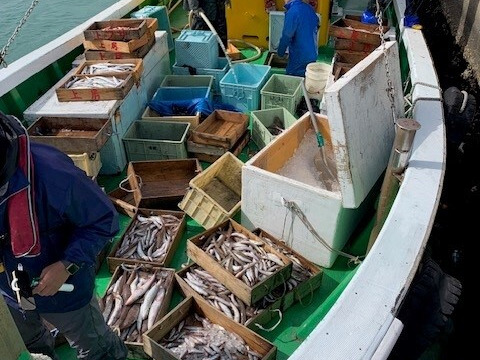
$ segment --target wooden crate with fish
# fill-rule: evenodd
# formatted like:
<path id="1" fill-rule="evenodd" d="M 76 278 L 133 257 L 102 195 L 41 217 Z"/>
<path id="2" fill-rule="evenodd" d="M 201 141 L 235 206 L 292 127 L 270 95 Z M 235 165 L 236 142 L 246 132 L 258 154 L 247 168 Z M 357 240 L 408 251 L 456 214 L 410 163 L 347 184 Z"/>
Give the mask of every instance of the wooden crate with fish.
<path id="1" fill-rule="evenodd" d="M 119 73 L 125 73 L 132 74 L 135 83 L 139 83 L 143 70 L 143 59 L 113 59 L 111 60 L 85 60 L 78 66 L 75 72 L 75 75 L 87 75 L 110 76 L 115 76 Z"/>
<path id="2" fill-rule="evenodd" d="M 287 310 L 296 301 L 302 302 L 302 299 L 312 300 L 314 290 L 320 287 L 322 280 L 323 272 L 322 268 L 314 264 L 292 249 L 284 242 L 276 238 L 272 235 L 265 231 L 257 228 L 251 231 L 278 251 L 282 253 L 292 261 L 292 276 L 287 282 L 287 292 L 282 298 L 281 310 Z"/>
<path id="3" fill-rule="evenodd" d="M 203 299 L 230 318 L 239 323 L 253 330 L 257 330 L 277 316 L 277 310 L 282 306 L 282 292 L 283 284 L 278 287 L 280 294 L 274 292 L 264 297 L 251 306 L 247 305 L 229 290 L 212 275 L 197 264 L 193 263 L 176 272 L 175 276 L 178 284 L 185 297 L 191 296 Z"/>
<path id="4" fill-rule="evenodd" d="M 28 127 L 27 131 L 31 140 L 37 142 L 53 146 L 65 153 L 85 153 L 98 152 L 109 139 L 112 134 L 112 125 L 109 119 L 76 118 L 74 117 L 51 117 L 41 116 L 33 124 Z"/>
<path id="5" fill-rule="evenodd" d="M 212 163 L 219 159 L 223 155 L 227 152 L 229 152 L 237 157 L 247 145 L 250 138 L 250 133 L 247 129 L 243 134 L 232 147 L 231 149 L 225 149 L 224 147 L 201 144 L 198 144 L 193 141 L 191 135 L 187 141 L 187 150 L 191 155 L 199 160 Z"/>
<path id="6" fill-rule="evenodd" d="M 142 264 L 148 264 L 152 266 L 168 266 L 178 246 L 184 231 L 186 222 L 184 213 L 175 211 L 160 210 L 138 209 L 135 216 L 130 223 L 121 239 L 113 246 L 107 259 L 110 271 L 112 272 L 122 263 L 133 265 Z"/>
<path id="7" fill-rule="evenodd" d="M 190 259 L 215 276 L 222 284 L 247 305 L 252 305 L 270 293 L 278 286 L 287 282 L 292 272 L 292 261 L 287 257 L 273 248 L 263 240 L 233 220 L 229 219 L 219 225 L 187 240 L 187 254 Z"/>
<path id="8" fill-rule="evenodd" d="M 202 226 L 207 229 L 217 225 L 234 215 L 240 209 L 241 191 L 241 176 L 243 163 L 236 156 L 229 152 L 223 155 L 209 167 L 190 181 L 190 188 L 185 196 L 178 206 Z"/>
<path id="9" fill-rule="evenodd" d="M 231 149 L 247 129 L 249 119 L 247 115 L 241 113 L 222 110 L 216 110 L 206 118 L 196 129 L 192 131 L 192 141 L 198 144 L 210 145 L 220 147 L 227 149 Z"/>
<path id="10" fill-rule="evenodd" d="M 275 346 L 251 330 L 237 323 L 199 298 L 188 297 L 164 317 L 151 329 L 143 334 L 144 344 L 144 352 L 156 360 L 165 359 L 174 360 L 188 358 L 188 352 L 185 343 L 200 344 L 192 350 L 196 355 L 204 356 L 201 358 L 222 359 L 257 360 L 275 360 L 277 350 Z"/>
<path id="11" fill-rule="evenodd" d="M 115 40 L 84 40 L 83 43 L 85 50 L 90 50 L 107 51 L 114 52 L 125 53 L 129 54 L 140 48 L 148 43 L 152 36 L 148 31 L 139 38 L 125 41 Z"/>
<path id="12" fill-rule="evenodd" d="M 197 175 L 202 172 L 202 167 L 197 159 L 180 159 L 176 160 L 140 161 L 129 162 L 127 172 L 127 177 L 134 196 L 136 207 L 145 208 L 146 203 L 154 201 L 158 204 L 162 201 L 169 202 L 178 202 L 182 200 L 189 188 L 189 182 Z"/>
<path id="13" fill-rule="evenodd" d="M 105 295 L 98 301 L 107 325 L 116 332 L 129 348 L 136 350 L 142 350 L 143 335 L 147 330 L 152 329 L 154 324 L 164 316 L 168 311 L 174 285 L 174 269 L 145 266 L 127 266 L 123 265 L 116 268 L 108 286 Z"/>
<path id="14" fill-rule="evenodd" d="M 134 84 L 134 79 L 132 75 L 127 73 L 123 74 L 121 73 L 114 76 L 77 75 L 72 75 L 58 87 L 55 90 L 59 102 L 84 101 L 94 101 L 117 100 L 124 99 Z"/>
<path id="15" fill-rule="evenodd" d="M 144 19 L 111 19 L 113 20 L 98 21 L 89 26 L 83 33 L 85 40 L 113 40 L 127 41 L 141 38 L 148 31 L 147 26 L 147 21 Z"/>
<path id="16" fill-rule="evenodd" d="M 348 39 L 353 41 L 362 43 L 371 44 L 376 47 L 380 45 L 381 41 L 380 36 L 378 25 L 374 24 L 365 24 L 361 22 L 354 19 L 342 18 L 330 25 L 329 32 L 330 36 L 335 38 Z M 386 32 L 390 29 L 385 25 L 383 31 Z"/>

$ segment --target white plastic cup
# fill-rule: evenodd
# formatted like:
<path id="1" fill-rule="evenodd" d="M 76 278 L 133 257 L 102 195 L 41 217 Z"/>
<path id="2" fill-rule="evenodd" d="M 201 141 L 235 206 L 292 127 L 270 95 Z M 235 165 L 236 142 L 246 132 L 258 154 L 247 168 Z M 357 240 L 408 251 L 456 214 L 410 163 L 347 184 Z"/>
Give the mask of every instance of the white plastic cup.
<path id="1" fill-rule="evenodd" d="M 307 65 L 306 69 L 305 78 L 305 86 L 307 91 L 310 98 L 321 100 L 322 99 L 326 84 L 329 76 L 332 70 L 332 66 L 328 64 L 318 62 L 314 62 Z"/>

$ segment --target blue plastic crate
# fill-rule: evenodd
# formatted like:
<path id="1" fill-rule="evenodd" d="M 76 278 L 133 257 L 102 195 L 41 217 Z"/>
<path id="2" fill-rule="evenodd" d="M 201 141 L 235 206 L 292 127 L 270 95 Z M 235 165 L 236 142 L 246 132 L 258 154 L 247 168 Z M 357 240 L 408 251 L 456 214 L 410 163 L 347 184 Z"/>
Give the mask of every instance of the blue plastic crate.
<path id="1" fill-rule="evenodd" d="M 260 105 L 260 90 L 269 78 L 271 67 L 266 65 L 246 64 L 238 64 L 233 66 L 233 69 L 230 69 L 220 82 L 220 86 L 223 102 L 230 104 L 236 107 L 242 112 L 246 112 L 259 109 Z M 235 77 L 233 72 L 233 71 L 235 71 Z"/>
<path id="2" fill-rule="evenodd" d="M 227 72 L 229 67 L 228 62 L 226 58 L 219 57 L 218 62 L 216 67 L 212 69 L 208 69 L 200 68 L 195 69 L 197 75 L 210 75 L 214 77 L 214 81 L 212 89 L 214 95 L 220 95 L 220 82 L 223 77 Z M 179 66 L 175 63 L 172 68 L 173 74 L 178 75 L 190 75 L 188 67 Z"/>
<path id="3" fill-rule="evenodd" d="M 218 50 L 218 44 L 214 34 L 210 31 L 198 30 L 183 30 L 180 35 L 175 41 L 175 52 L 177 65 L 180 66 L 186 65 L 196 68 L 216 68 L 219 55 Z"/>
<path id="4" fill-rule="evenodd" d="M 131 14 L 131 18 L 156 18 L 158 21 L 158 28 L 167 32 L 167 36 L 168 48 L 170 52 L 174 47 L 174 43 L 171 30 L 170 25 L 167 8 L 164 6 L 146 6 L 141 9 Z"/>
<path id="5" fill-rule="evenodd" d="M 158 101 L 171 101 L 188 100 L 198 98 L 210 98 L 211 88 L 209 87 L 159 87 L 155 93 L 152 99 L 153 102 Z"/>
<path id="6" fill-rule="evenodd" d="M 171 88 L 173 87 L 188 88 L 207 87 L 213 90 L 213 84 L 214 80 L 213 76 L 209 75 L 166 75 L 161 83 L 160 87 L 167 87 Z M 211 90 L 208 95 L 211 101 L 213 98 L 213 93 Z"/>

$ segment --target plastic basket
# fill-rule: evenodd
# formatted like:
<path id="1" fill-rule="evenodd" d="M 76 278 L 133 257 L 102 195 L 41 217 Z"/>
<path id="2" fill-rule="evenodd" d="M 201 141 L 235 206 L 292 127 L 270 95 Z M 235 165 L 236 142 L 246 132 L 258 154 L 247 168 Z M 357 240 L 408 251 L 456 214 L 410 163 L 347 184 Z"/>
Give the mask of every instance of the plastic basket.
<path id="1" fill-rule="evenodd" d="M 238 64 L 227 72 L 220 82 L 220 86 L 223 102 L 230 104 L 236 107 L 242 112 L 246 112 L 259 109 L 260 103 L 260 90 L 267 80 L 270 74 L 271 67 L 266 65 L 246 64 Z"/>
<path id="2" fill-rule="evenodd" d="M 209 167 L 190 181 L 190 189 L 178 206 L 205 228 L 207 229 L 217 225 L 231 217 L 240 209 L 241 183 L 241 174 L 243 163 L 235 156 L 229 152 L 223 155 Z M 231 200 L 237 196 L 239 201 L 233 204 Z M 225 199 L 231 199 L 226 207 Z"/>
<path id="3" fill-rule="evenodd" d="M 160 87 L 166 87 L 170 88 L 174 87 L 185 88 L 189 88 L 206 87 L 210 89 L 208 93 L 208 97 L 212 100 L 213 94 L 211 90 L 213 87 L 214 80 L 213 76 L 209 75 L 166 75 L 161 83 Z"/>
<path id="4" fill-rule="evenodd" d="M 190 123 L 149 121 L 145 120 L 140 120 L 133 123 L 126 133 L 123 139 L 127 156 L 129 161 L 155 160 L 172 159 L 179 159 L 188 158 L 185 142 L 186 136 L 190 126 Z"/>
<path id="5" fill-rule="evenodd" d="M 214 95 L 220 94 L 220 82 L 223 77 L 228 71 L 228 62 L 226 58 L 222 58 L 218 58 L 218 62 L 216 67 L 211 69 L 205 68 L 199 68 L 195 69 L 197 75 L 210 75 L 214 77 L 214 80 L 212 90 Z M 188 67 L 178 66 L 176 62 L 172 68 L 173 74 L 180 75 L 189 75 L 190 73 Z"/>
<path id="6" fill-rule="evenodd" d="M 85 172 L 87 176 L 93 177 L 98 175 L 102 165 L 100 156 L 100 152 L 91 152 L 93 153 L 71 154 L 67 154 L 72 160 L 77 167 L 81 169 Z"/>
<path id="7" fill-rule="evenodd" d="M 174 101 L 189 100 L 197 98 L 205 98 L 210 97 L 211 89 L 210 87 L 159 87 L 152 98 L 152 102 L 159 101 Z"/>
<path id="8" fill-rule="evenodd" d="M 283 107 L 288 110 L 291 114 L 295 114 L 296 108 L 302 97 L 301 83 L 303 78 L 294 76 L 277 74 L 273 74 L 260 91 L 261 95 L 261 108 L 264 109 Z"/>
<path id="9" fill-rule="evenodd" d="M 219 54 L 218 51 L 218 44 L 214 34 L 210 31 L 198 30 L 183 30 L 179 36 L 175 41 L 175 52 L 177 64 L 180 66 L 187 65 L 196 68 L 216 68 Z"/>
<path id="10" fill-rule="evenodd" d="M 166 31 L 167 33 L 168 50 L 170 51 L 174 49 L 174 44 L 168 14 L 166 6 L 146 6 L 141 9 L 132 13 L 130 18 L 156 18 L 158 21 L 158 29 Z"/>
<path id="11" fill-rule="evenodd" d="M 296 122 L 296 118 L 286 109 L 282 107 L 268 109 L 255 111 L 251 111 L 252 129 L 252 138 L 255 143 L 260 149 L 264 147 L 273 140 L 277 136 L 272 134 L 268 128 L 274 124 L 275 117 L 278 117 L 283 124 L 285 130 L 291 126 Z"/>

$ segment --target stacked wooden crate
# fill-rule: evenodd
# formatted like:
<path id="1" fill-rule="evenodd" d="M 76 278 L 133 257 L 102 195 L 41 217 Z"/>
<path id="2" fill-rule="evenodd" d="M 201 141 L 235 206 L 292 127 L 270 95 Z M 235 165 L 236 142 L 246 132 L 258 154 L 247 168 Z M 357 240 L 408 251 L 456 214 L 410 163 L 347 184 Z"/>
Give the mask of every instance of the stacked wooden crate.
<path id="1" fill-rule="evenodd" d="M 365 24 L 361 22 L 359 17 L 353 16 L 346 16 L 345 18 L 341 18 L 330 26 L 329 32 L 335 41 L 335 54 L 333 68 L 334 80 L 343 75 L 381 44 L 381 33 L 377 24 Z M 383 33 L 387 32 L 389 28 L 384 20 Z"/>
<path id="2" fill-rule="evenodd" d="M 237 156 L 246 145 L 249 139 L 249 132 L 247 129 L 249 116 L 241 113 L 222 110 L 216 110 L 211 114 L 205 120 L 192 131 L 187 143 L 187 149 L 192 155 L 200 160 L 213 163 L 228 151 Z"/>

